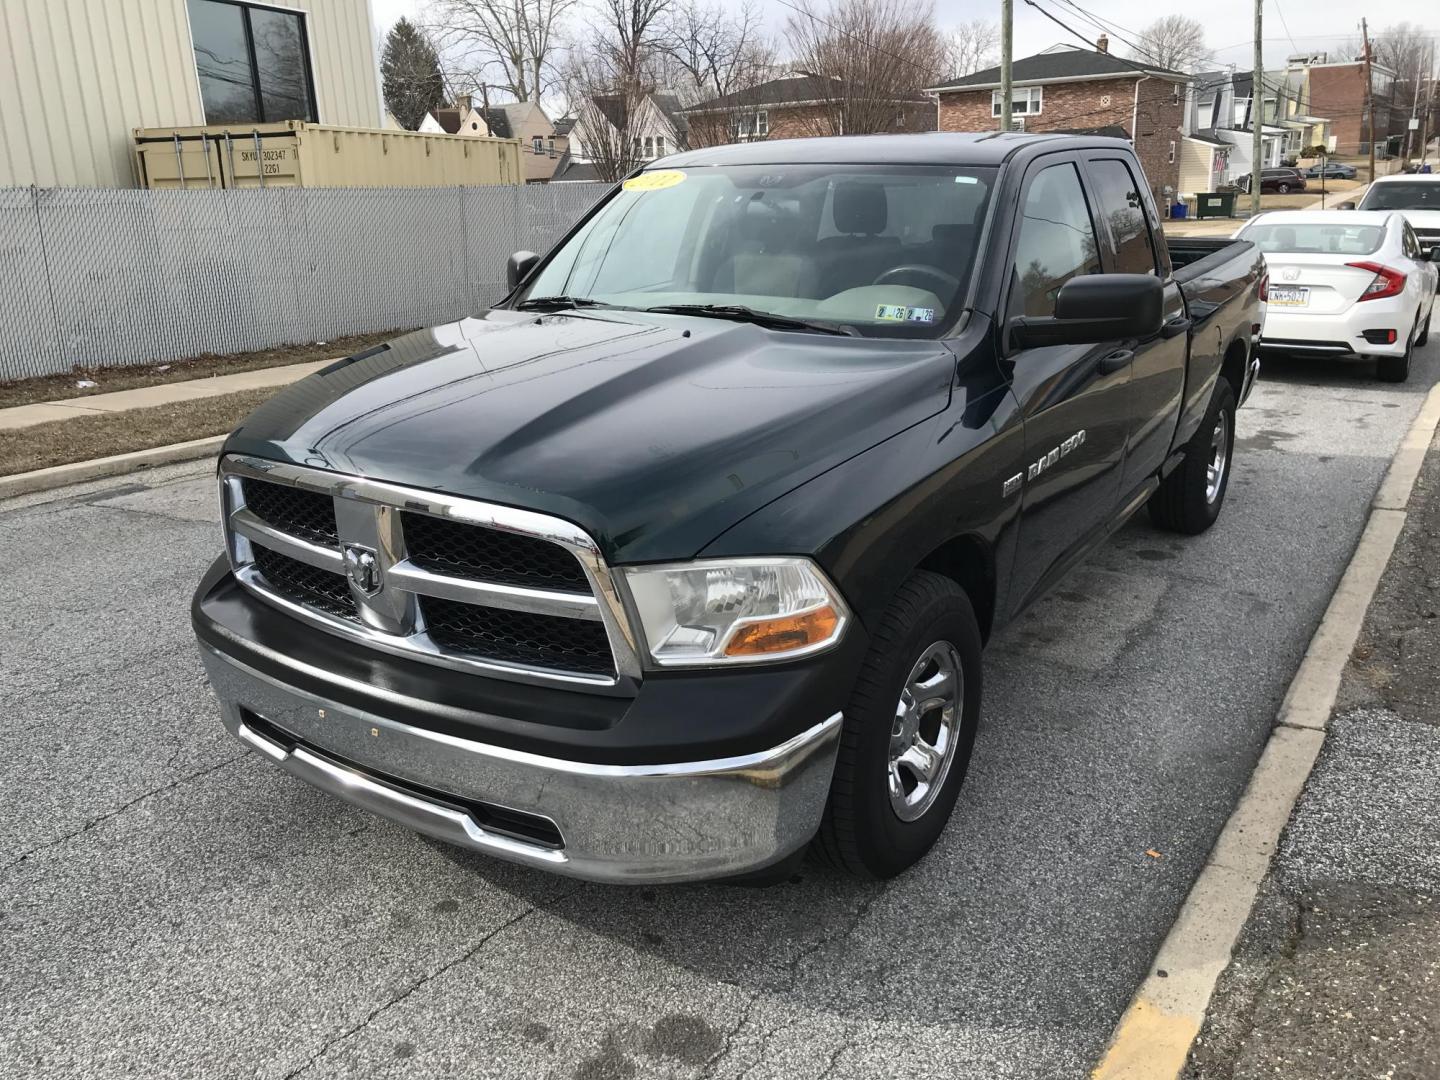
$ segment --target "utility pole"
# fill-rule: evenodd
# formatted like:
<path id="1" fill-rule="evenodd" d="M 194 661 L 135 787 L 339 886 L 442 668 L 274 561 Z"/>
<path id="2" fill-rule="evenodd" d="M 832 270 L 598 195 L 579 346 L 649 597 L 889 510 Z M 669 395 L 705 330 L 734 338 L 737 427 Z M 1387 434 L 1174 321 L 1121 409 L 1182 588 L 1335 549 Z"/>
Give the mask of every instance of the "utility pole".
<path id="1" fill-rule="evenodd" d="M 1422 163 L 1427 160 L 1428 152 L 1428 141 L 1430 134 L 1429 122 L 1433 112 L 1434 104 L 1434 93 L 1436 77 L 1435 71 L 1434 45 L 1432 41 L 1429 52 L 1429 60 L 1427 66 L 1428 82 L 1427 86 L 1425 111 L 1422 117 L 1419 154 Z"/>
<path id="2" fill-rule="evenodd" d="M 1263 38 L 1262 29 L 1264 0 L 1254 0 L 1254 29 L 1252 86 L 1250 104 L 1250 116 L 1252 127 L 1252 159 L 1250 203 L 1252 217 L 1261 213 L 1261 180 L 1263 148 L 1262 128 L 1263 124 Z"/>
<path id="3" fill-rule="evenodd" d="M 1000 126 L 1002 131 L 1012 131 L 1013 83 L 1012 61 L 1013 57 L 1013 0 L 1002 0 L 1001 37 L 1001 85 L 1000 90 L 1002 101 L 1001 105 Z"/>
<path id="4" fill-rule="evenodd" d="M 1411 156 L 1412 142 L 1417 125 L 1417 115 L 1423 77 L 1423 69 L 1422 65 L 1428 54 L 1423 54 L 1417 57 L 1414 93 L 1412 101 L 1412 112 L 1409 124 L 1407 126 L 1403 163 L 1408 166 Z"/>
<path id="5" fill-rule="evenodd" d="M 1369 180 L 1373 183 L 1376 178 L 1375 165 L 1375 139 L 1376 133 L 1372 70 L 1371 48 L 1368 36 L 1368 27 L 1366 19 L 1362 18 L 1362 34 L 1364 45 L 1365 106 L 1368 118 Z"/>

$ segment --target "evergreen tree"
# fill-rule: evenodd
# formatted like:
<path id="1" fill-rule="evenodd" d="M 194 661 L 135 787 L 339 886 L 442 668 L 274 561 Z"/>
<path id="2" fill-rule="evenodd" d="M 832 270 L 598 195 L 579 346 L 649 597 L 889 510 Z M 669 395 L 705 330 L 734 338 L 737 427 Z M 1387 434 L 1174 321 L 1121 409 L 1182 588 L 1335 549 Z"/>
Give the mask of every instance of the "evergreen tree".
<path id="1" fill-rule="evenodd" d="M 417 130 L 427 113 L 445 104 L 445 86 L 436 49 L 424 31 L 402 16 L 386 35 L 381 61 L 384 100 L 388 110 L 405 129 Z"/>

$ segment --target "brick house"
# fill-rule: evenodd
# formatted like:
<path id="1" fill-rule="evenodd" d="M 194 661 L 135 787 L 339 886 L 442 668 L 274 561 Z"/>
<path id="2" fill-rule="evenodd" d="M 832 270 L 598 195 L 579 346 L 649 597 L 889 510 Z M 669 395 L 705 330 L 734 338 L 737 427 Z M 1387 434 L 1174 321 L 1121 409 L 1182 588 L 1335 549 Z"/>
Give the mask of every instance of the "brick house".
<path id="1" fill-rule="evenodd" d="M 1368 155 L 1372 137 L 1369 128 L 1369 116 L 1366 109 L 1365 64 L 1361 60 L 1335 63 L 1323 62 L 1310 64 L 1307 70 L 1310 110 L 1318 115 L 1330 118 L 1328 134 L 1335 138 L 1334 155 Z M 1396 74 L 1372 60 L 1371 70 L 1377 150 L 1382 150 L 1392 131 L 1392 114 Z M 1408 121 L 1408 110 L 1396 110 Z"/>
<path id="2" fill-rule="evenodd" d="M 1093 133 L 1101 129 L 1116 129 L 1134 143 L 1157 203 L 1164 206 L 1179 187 L 1180 142 L 1186 125 L 1188 74 L 1120 59 L 1108 54 L 1108 39 L 1102 35 L 1095 51 L 1061 46 L 1013 62 L 1013 115 L 1017 126 L 1032 131 Z M 1000 68 L 994 67 L 936 85 L 926 92 L 936 95 L 938 130 L 974 132 L 999 129 L 1000 110 Z"/>
<path id="3" fill-rule="evenodd" d="M 934 129 L 934 104 L 921 94 L 904 94 L 881 100 L 860 87 L 836 79 L 800 72 L 789 77 L 767 81 L 750 88 L 697 103 L 686 109 L 692 147 L 736 142 L 846 134 L 847 127 L 894 132 L 914 132 Z M 879 111 L 885 112 L 886 125 L 873 123 Z M 847 121 L 847 116 L 864 114 L 864 121 Z"/>

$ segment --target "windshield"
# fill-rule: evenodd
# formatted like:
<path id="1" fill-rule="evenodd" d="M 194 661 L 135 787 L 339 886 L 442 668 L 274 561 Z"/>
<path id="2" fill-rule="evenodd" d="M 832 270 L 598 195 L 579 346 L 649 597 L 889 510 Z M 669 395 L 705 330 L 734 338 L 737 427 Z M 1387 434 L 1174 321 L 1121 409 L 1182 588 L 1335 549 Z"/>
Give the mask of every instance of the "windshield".
<path id="1" fill-rule="evenodd" d="M 1440 210 L 1440 180 L 1431 182 L 1417 181 L 1402 181 L 1374 184 L 1362 202 L 1360 209 L 1369 210 Z"/>
<path id="2" fill-rule="evenodd" d="M 1262 252 L 1304 253 L 1371 254 L 1378 250 L 1384 241 L 1385 225 L 1349 225 L 1341 223 L 1311 223 L 1279 224 L 1254 224 L 1243 231 L 1240 238 L 1253 241 Z"/>
<path id="3" fill-rule="evenodd" d="M 933 337 L 964 302 L 994 175 L 994 169 L 929 166 L 829 165 L 702 166 L 686 170 L 654 170 L 629 180 L 542 268 L 516 302 L 566 296 L 633 308 L 703 305 L 746 308 L 816 323 L 850 327 L 867 336 Z"/>

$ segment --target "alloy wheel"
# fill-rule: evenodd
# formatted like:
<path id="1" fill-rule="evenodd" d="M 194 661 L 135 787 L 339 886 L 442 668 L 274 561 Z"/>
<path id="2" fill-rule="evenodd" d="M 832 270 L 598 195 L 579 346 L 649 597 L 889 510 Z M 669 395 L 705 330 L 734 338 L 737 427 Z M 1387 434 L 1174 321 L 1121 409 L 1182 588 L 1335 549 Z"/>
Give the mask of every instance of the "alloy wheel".
<path id="1" fill-rule="evenodd" d="M 896 704 L 889 747 L 888 786 L 892 811 L 903 821 L 915 821 L 927 812 L 942 790 L 959 742 L 960 726 L 963 721 L 964 677 L 958 652 L 949 641 L 939 641 L 926 648 L 912 668 Z"/>

